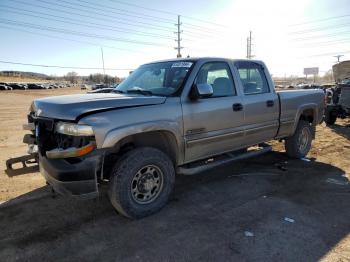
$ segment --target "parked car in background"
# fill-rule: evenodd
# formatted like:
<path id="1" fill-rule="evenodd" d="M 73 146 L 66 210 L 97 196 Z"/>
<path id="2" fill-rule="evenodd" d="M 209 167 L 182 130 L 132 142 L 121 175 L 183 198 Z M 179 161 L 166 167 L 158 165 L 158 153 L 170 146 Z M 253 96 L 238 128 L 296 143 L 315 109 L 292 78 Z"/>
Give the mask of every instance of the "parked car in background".
<path id="1" fill-rule="evenodd" d="M 30 89 L 43 89 L 43 87 L 41 85 L 33 83 L 29 83 L 27 85 L 29 90 Z"/>
<path id="2" fill-rule="evenodd" d="M 12 87 L 13 90 L 25 90 L 26 89 L 23 85 L 15 83 L 11 83 L 7 85 L 11 87 Z"/>
<path id="3" fill-rule="evenodd" d="M 103 89 L 104 88 L 109 88 L 109 86 L 105 84 L 97 84 L 93 86 L 92 86 L 91 90 Z"/>
<path id="4" fill-rule="evenodd" d="M 87 92 L 91 94 L 94 93 L 94 94 L 97 93 L 109 93 L 114 92 L 112 91 L 116 89 L 114 88 L 101 88 L 103 89 L 98 89 Z"/>
<path id="5" fill-rule="evenodd" d="M 6 84 L 0 84 L 0 90 L 6 91 L 6 90 L 12 90 L 12 88 L 10 89 L 9 88 Z"/>

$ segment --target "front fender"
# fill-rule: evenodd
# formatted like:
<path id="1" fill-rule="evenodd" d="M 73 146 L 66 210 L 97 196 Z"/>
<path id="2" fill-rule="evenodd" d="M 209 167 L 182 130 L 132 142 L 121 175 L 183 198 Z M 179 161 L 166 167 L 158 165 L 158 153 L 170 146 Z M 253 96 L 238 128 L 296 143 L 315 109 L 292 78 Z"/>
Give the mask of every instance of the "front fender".
<path id="1" fill-rule="evenodd" d="M 160 120 L 158 121 L 144 122 L 120 127 L 110 130 L 106 135 L 103 141 L 101 148 L 110 148 L 114 147 L 117 143 L 128 136 L 147 132 L 156 131 L 166 131 L 171 133 L 175 138 L 177 143 L 179 156 L 180 157 L 184 155 L 184 143 L 181 134 L 181 129 L 177 122 L 170 121 L 164 120 Z"/>

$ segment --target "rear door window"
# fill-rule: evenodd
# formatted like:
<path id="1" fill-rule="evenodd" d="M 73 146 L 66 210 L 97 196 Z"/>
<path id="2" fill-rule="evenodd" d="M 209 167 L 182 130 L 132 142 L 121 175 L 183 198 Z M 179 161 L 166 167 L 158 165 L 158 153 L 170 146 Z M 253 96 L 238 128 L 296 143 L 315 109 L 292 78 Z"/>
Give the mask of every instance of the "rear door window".
<path id="1" fill-rule="evenodd" d="M 267 93 L 271 92 L 262 66 L 259 64 L 252 62 L 238 62 L 237 61 L 236 66 L 238 70 L 241 83 L 242 83 L 244 94 L 247 95 L 260 94 Z"/>

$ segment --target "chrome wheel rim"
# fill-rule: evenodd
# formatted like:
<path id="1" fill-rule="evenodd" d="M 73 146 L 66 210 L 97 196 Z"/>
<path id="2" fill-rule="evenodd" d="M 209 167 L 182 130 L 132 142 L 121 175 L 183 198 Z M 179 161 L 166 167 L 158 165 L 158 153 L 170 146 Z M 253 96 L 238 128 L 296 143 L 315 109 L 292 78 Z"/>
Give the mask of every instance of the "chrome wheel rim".
<path id="1" fill-rule="evenodd" d="M 303 128 L 301 131 L 301 133 L 299 137 L 298 142 L 299 151 L 301 152 L 305 152 L 308 146 L 309 140 L 309 132 L 307 128 Z"/>
<path id="2" fill-rule="evenodd" d="M 139 204 L 148 204 L 154 201 L 159 195 L 163 187 L 163 173 L 160 168 L 154 165 L 147 165 L 138 170 L 138 171 L 133 178 L 131 182 L 131 194 L 134 201 Z"/>

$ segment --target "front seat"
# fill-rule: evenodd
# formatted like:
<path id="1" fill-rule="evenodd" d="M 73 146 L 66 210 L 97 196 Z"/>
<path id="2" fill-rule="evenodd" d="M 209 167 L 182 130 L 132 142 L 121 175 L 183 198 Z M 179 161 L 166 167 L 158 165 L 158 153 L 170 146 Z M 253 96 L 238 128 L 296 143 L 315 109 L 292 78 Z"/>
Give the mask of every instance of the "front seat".
<path id="1" fill-rule="evenodd" d="M 231 82 L 228 78 L 224 77 L 220 77 L 215 79 L 212 86 L 213 88 L 213 96 L 224 96 L 233 95 L 233 87 Z"/>
<path id="2" fill-rule="evenodd" d="M 256 83 L 248 82 L 249 83 L 245 83 L 244 86 L 244 93 L 247 94 L 251 94 L 258 93 L 258 88 Z"/>

